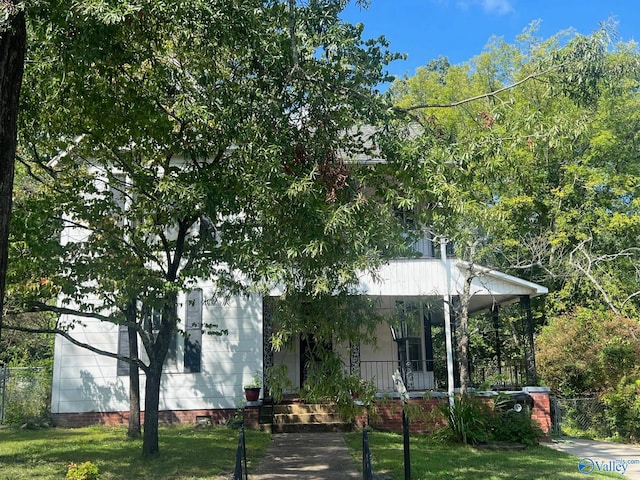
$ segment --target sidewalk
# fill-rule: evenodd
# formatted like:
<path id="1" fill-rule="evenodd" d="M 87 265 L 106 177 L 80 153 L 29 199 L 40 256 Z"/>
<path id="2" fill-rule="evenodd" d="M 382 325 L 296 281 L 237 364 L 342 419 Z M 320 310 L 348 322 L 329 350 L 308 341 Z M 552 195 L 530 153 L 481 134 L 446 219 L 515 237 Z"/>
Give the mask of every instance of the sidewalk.
<path id="1" fill-rule="evenodd" d="M 359 479 L 360 475 L 357 471 L 354 461 L 350 455 L 342 433 L 287 433 L 273 435 L 273 439 L 254 474 L 250 470 L 249 480 L 270 480 L 287 479 L 310 480 L 328 480 Z"/>
<path id="2" fill-rule="evenodd" d="M 621 478 L 626 478 L 634 480 L 640 480 L 640 446 L 627 444 L 623 444 L 566 437 L 544 445 L 576 456 L 576 469 L 582 467 L 582 473 L 595 473 L 599 471 L 617 471 L 622 474 Z M 639 463 L 626 463 L 635 461 Z"/>

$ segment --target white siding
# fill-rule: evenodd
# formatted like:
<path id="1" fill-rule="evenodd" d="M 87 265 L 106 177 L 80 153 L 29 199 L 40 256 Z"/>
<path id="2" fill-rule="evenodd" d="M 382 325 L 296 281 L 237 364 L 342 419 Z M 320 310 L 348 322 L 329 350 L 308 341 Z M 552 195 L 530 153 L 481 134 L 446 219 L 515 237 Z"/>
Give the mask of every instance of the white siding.
<path id="1" fill-rule="evenodd" d="M 202 367 L 200 373 L 182 373 L 183 351 L 179 341 L 178 356 L 178 371 L 166 372 L 163 376 L 160 404 L 160 410 L 218 408 L 235 408 L 243 397 L 243 385 L 250 382 L 257 372 L 262 372 L 262 298 L 257 296 L 233 298 L 227 302 L 217 301 L 210 305 L 205 301 L 203 312 L 203 324 L 217 324 L 220 330 L 228 329 L 228 335 L 218 336 L 204 334 L 202 338 Z M 93 353 L 58 336 L 55 342 L 55 352 L 52 399 L 52 413 L 65 413 L 103 411 L 128 411 L 128 376 L 117 376 L 117 360 Z M 117 352 L 118 327 L 113 324 L 84 319 L 85 327 L 78 326 L 70 332 L 79 340 L 111 352 Z M 204 298 L 210 300 L 214 289 L 204 287 Z M 179 316 L 184 317 L 184 305 L 180 305 Z M 144 390 L 144 375 L 141 379 L 141 390 Z"/>

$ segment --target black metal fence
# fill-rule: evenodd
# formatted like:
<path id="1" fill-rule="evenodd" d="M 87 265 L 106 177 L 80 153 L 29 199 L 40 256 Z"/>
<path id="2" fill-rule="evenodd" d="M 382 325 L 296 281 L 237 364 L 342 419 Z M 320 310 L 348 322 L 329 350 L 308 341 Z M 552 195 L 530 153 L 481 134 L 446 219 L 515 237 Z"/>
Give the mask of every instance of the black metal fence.
<path id="1" fill-rule="evenodd" d="M 474 359 L 470 369 L 472 385 L 480 386 L 484 385 L 488 388 L 496 390 L 515 389 L 526 385 L 526 366 L 524 360 L 516 359 L 505 360 L 499 363 L 494 359 Z"/>

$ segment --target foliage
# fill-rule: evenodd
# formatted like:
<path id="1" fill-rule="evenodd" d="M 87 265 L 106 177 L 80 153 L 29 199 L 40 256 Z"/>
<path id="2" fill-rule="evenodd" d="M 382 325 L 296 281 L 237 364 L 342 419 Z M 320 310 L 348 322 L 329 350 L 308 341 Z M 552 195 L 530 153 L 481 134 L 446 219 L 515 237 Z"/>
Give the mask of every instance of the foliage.
<path id="1" fill-rule="evenodd" d="M 447 420 L 447 429 L 454 441 L 467 445 L 469 444 L 474 445 L 480 443 L 484 443 L 489 439 L 490 423 L 492 417 L 492 413 L 487 403 L 472 395 L 461 395 L 455 397 L 452 405 L 447 402 L 438 405 Z"/>
<path id="2" fill-rule="evenodd" d="M 293 391 L 294 386 L 288 375 L 288 370 L 286 365 L 282 364 L 280 365 L 273 365 L 266 370 L 266 376 L 265 380 L 268 386 L 268 395 L 273 399 L 276 404 L 283 400 L 285 393 Z"/>
<path id="3" fill-rule="evenodd" d="M 100 480 L 118 480 L 128 478 L 170 480 L 212 479 L 233 471 L 239 431 L 225 427 L 199 428 L 188 426 L 161 427 L 161 439 L 164 456 L 151 460 L 141 459 L 138 450 L 142 441 L 126 439 L 126 427 L 116 427 L 95 426 L 84 428 L 64 429 L 56 428 L 33 430 L 7 428 L 0 430 L 0 456 L 7 461 L 0 462 L 0 478 L 10 478 L 14 480 L 26 480 L 39 477 L 44 480 L 58 480 L 65 477 L 68 464 L 75 459 L 91 458 L 93 463 L 100 466 Z M 247 456 L 250 469 L 254 469 L 270 442 L 270 435 L 259 431 L 246 430 Z"/>
<path id="4" fill-rule="evenodd" d="M 245 384 L 244 387 L 246 389 L 257 389 L 261 388 L 261 380 L 259 372 L 256 372 L 256 373 L 252 380 L 249 384 Z"/>
<path id="5" fill-rule="evenodd" d="M 501 408 L 500 403 L 511 398 L 505 395 L 494 398 L 492 406 L 487 400 L 471 394 L 455 396 L 453 404 L 443 403 L 439 405 L 440 411 L 447 420 L 447 425 L 434 433 L 435 438 L 447 440 L 468 445 L 475 445 L 490 442 L 502 442 L 519 443 L 530 446 L 538 443 L 544 436 L 542 431 L 532 418 L 530 408 L 525 406 L 522 411 L 518 412 L 511 408 Z"/>
<path id="6" fill-rule="evenodd" d="M 89 461 L 87 461 L 80 464 L 70 463 L 68 467 L 68 471 L 65 478 L 68 480 L 97 480 L 100 478 L 99 474 L 99 470 L 97 466 Z"/>
<path id="7" fill-rule="evenodd" d="M 640 221 L 638 202 L 637 129 L 640 103 L 636 87 L 640 81 L 640 57 L 635 43 L 611 42 L 615 34 L 607 23 L 587 36 L 569 30 L 546 39 L 538 38 L 536 23 L 522 33 L 513 45 L 493 38 L 482 54 L 460 65 L 451 65 L 444 58 L 418 70 L 415 76 L 397 81 L 389 91 L 397 106 L 414 114 L 425 131 L 418 141 L 430 162 L 429 171 L 442 177 L 447 193 L 441 200 L 447 208 L 430 211 L 435 230 L 453 239 L 460 258 L 467 258 L 471 249 L 477 254 L 472 260 L 505 269 L 550 287 L 548 310 L 554 313 L 568 312 L 576 305 L 606 309 L 633 317 L 638 299 L 635 277 L 640 261 L 637 245 Z"/>
<path id="8" fill-rule="evenodd" d="M 606 393 L 602 396 L 602 400 L 605 406 L 605 419 L 615 434 L 615 438 L 627 441 L 636 441 L 640 436 L 640 397 L 639 393 L 640 385 L 640 380 L 634 378 L 622 377 L 615 389 Z"/>
<path id="9" fill-rule="evenodd" d="M 380 171 L 352 160 L 384 146 L 396 125 L 392 110 L 374 88 L 388 79 L 384 65 L 398 57 L 388 52 L 385 39 L 362 41 L 363 26 L 347 24 L 338 17 L 346 2 L 337 0 L 304 3 L 218 0 L 211 2 L 127 1 L 111 4 L 86 0 L 68 7 L 45 1 L 28 4 L 30 36 L 18 157 L 37 184 L 19 204 L 12 239 L 19 251 L 11 276 L 15 311 L 51 310 L 65 314 L 51 329 L 74 342 L 72 328 L 81 316 L 135 328 L 149 360 L 129 359 L 146 373 L 146 412 L 156 412 L 163 364 L 173 333 L 184 328 L 177 319 L 178 293 L 189 290 L 201 279 L 215 279 L 216 296 L 268 292 L 277 284 L 286 294 L 314 297 L 351 293 L 358 271 L 373 269 L 404 242 L 392 213 L 396 198 L 389 199 L 388 175 L 404 169 L 402 157 Z M 145 455 L 158 453 L 157 426 L 145 425 Z M 143 321 L 152 312 L 163 312 L 156 331 Z M 85 344 L 98 354 L 115 355 Z"/>
<path id="10" fill-rule="evenodd" d="M 50 426 L 50 420 L 49 412 L 51 389 L 51 369 L 42 367 L 6 367 L 8 375 L 5 381 L 6 389 L 2 399 L 4 410 L 4 424 L 32 427 Z"/>
<path id="11" fill-rule="evenodd" d="M 599 310 L 577 308 L 574 312 L 551 318 L 538 336 L 536 354 L 538 373 L 545 383 L 556 393 L 567 397 L 607 392 L 617 389 L 621 380 L 637 374 L 640 363 L 640 326 L 636 320 Z"/>
<path id="12" fill-rule="evenodd" d="M 512 409 L 496 412 L 491 432 L 491 436 L 492 440 L 500 442 L 512 442 L 519 443 L 530 446 L 536 445 L 544 438 L 544 434 L 538 425 L 531 417 L 531 412 L 529 407 L 524 407 L 522 411 L 518 412 Z"/>

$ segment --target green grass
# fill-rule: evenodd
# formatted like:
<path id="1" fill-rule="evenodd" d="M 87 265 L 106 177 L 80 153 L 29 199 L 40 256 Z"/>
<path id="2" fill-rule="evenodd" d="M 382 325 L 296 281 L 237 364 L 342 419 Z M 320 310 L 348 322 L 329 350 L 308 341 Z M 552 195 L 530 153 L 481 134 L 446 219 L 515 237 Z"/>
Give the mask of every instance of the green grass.
<path id="1" fill-rule="evenodd" d="M 0 480 L 53 479 L 64 479 L 69 462 L 79 463 L 90 461 L 98 466 L 101 480 L 132 479 L 176 480 L 199 479 L 216 479 L 218 475 L 233 472 L 239 431 L 224 427 L 202 428 L 184 427 L 186 426 L 160 428 L 160 457 L 143 460 L 141 453 L 142 440 L 127 440 L 125 428 L 96 427 L 65 429 L 56 428 L 36 430 L 23 430 L 11 428 L 0 429 Z M 271 440 L 269 434 L 247 430 L 246 440 L 249 469 L 262 456 Z"/>
<path id="2" fill-rule="evenodd" d="M 412 436 L 410 441 L 411 451 L 411 476 L 413 480 L 432 479 L 469 480 L 518 480 L 541 479 L 551 480 L 580 479 L 599 479 L 624 478 L 619 475 L 595 473 L 588 475 L 578 472 L 578 458 L 543 446 L 532 447 L 521 451 L 498 451 L 472 448 L 461 445 L 439 444 L 426 436 Z M 403 448 L 402 435 L 374 431 L 369 434 L 371 457 L 374 472 L 383 474 L 395 480 L 404 479 Z M 361 463 L 362 447 L 362 433 L 348 433 L 345 437 L 355 460 Z"/>

